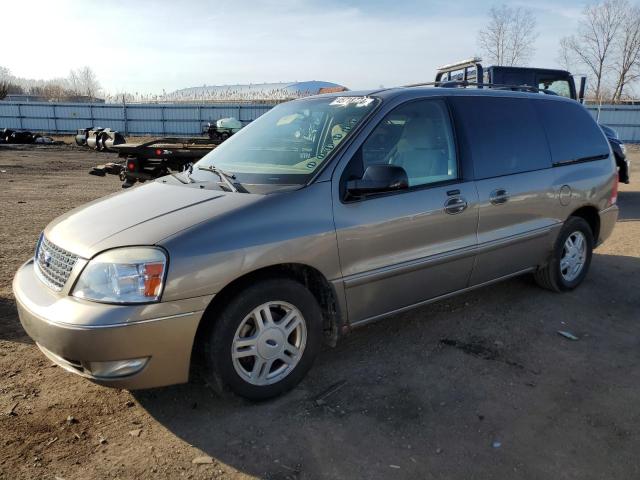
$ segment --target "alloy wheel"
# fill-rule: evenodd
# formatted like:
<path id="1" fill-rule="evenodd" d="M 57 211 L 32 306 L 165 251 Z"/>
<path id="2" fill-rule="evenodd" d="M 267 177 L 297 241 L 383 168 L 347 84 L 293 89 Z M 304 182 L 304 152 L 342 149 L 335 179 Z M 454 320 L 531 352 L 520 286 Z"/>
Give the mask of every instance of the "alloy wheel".
<path id="1" fill-rule="evenodd" d="M 587 253 L 587 242 L 584 234 L 580 231 L 575 231 L 569 235 L 565 241 L 560 262 L 560 271 L 562 276 L 565 281 L 570 282 L 574 281 L 581 273 L 585 264 Z"/>
<path id="2" fill-rule="evenodd" d="M 307 328 L 306 323 L 300 311 L 296 307 L 289 303 L 281 301 L 269 301 L 255 308 L 243 319 L 236 331 L 232 345 L 231 354 L 235 371 L 248 383 L 259 386 L 273 384 L 279 382 L 292 372 L 301 359 L 306 345 L 307 335 Z"/>

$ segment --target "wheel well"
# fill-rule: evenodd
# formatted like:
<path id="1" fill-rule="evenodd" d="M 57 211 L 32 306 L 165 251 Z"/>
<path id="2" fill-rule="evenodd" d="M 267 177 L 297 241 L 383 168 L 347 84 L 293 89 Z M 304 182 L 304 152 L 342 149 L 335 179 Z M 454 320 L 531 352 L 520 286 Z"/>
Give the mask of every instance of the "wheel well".
<path id="1" fill-rule="evenodd" d="M 340 316 L 334 290 L 323 274 L 316 269 L 307 265 L 290 263 L 271 266 L 250 272 L 234 280 L 217 293 L 206 309 L 197 331 L 193 351 L 193 358 L 197 361 L 202 353 L 203 340 L 207 337 L 215 321 L 216 313 L 222 309 L 230 299 L 239 293 L 247 286 L 264 279 L 287 278 L 297 281 L 307 287 L 317 300 L 323 315 L 325 338 L 325 343 L 334 346 L 337 340 L 340 323 Z"/>
<path id="2" fill-rule="evenodd" d="M 583 218 L 589 225 L 591 229 L 593 236 L 594 240 L 594 244 L 597 244 L 599 236 L 600 226 L 600 219 L 598 211 L 595 207 L 591 206 L 586 206 L 578 209 L 571 214 L 571 216 Z"/>

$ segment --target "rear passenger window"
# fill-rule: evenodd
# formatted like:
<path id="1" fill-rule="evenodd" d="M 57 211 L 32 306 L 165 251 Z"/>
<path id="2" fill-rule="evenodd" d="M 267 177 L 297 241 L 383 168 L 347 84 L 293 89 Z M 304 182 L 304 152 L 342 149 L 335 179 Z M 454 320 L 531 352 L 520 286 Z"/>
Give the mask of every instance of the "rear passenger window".
<path id="1" fill-rule="evenodd" d="M 549 149 L 543 128 L 531 100 L 524 98 L 478 97 L 461 97 L 452 97 L 457 119 L 464 130 L 474 166 L 475 179 L 482 179 L 542 169 L 552 167 Z"/>
<path id="2" fill-rule="evenodd" d="M 550 146 L 553 163 L 560 164 L 602 158 L 609 154 L 609 146 L 603 134 L 591 116 L 582 106 L 575 102 L 567 102 L 547 100 L 535 102 L 546 131 Z"/>

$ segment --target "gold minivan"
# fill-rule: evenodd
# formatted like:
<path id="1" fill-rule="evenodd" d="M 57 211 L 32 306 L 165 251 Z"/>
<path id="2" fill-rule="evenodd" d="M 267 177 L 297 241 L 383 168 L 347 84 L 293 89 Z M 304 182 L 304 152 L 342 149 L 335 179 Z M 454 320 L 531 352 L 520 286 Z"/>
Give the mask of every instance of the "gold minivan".
<path id="1" fill-rule="evenodd" d="M 13 285 L 22 324 L 47 357 L 64 368 L 103 385 L 134 389 L 187 382 L 193 359 L 201 358 L 210 383 L 251 399 L 266 399 L 296 386 L 310 368 L 323 343 L 333 344 L 354 327 L 421 305 L 521 274 L 533 274 L 541 286 L 559 292 L 575 289 L 586 276 L 594 248 L 610 235 L 618 216 L 616 167 L 607 139 L 586 110 L 576 102 L 556 96 L 503 90 L 411 87 L 368 92 L 329 94 L 280 104 L 222 144 L 186 172 L 177 173 L 72 210 L 50 223 L 40 238 L 34 256 L 17 271 Z"/>

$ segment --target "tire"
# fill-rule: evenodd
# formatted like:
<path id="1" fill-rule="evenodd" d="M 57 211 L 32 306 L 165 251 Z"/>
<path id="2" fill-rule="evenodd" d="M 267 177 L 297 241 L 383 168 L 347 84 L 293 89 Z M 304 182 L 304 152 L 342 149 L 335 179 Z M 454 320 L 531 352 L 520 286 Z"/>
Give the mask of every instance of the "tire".
<path id="1" fill-rule="evenodd" d="M 593 233 L 589 225 L 582 217 L 569 217 L 560 232 L 556 241 L 553 254 L 547 265 L 534 272 L 534 277 L 538 285 L 546 289 L 557 292 L 571 291 L 581 284 L 588 272 L 591 262 L 594 242 Z M 584 253 L 580 255 L 565 248 L 569 237 L 574 245 L 579 243 L 575 240 L 583 239 L 584 245 Z M 582 263 L 577 272 L 571 267 L 566 267 L 567 263 L 576 267 L 578 263 Z M 567 258 L 568 262 L 563 264 L 563 258 Z"/>
<path id="2" fill-rule="evenodd" d="M 299 282 L 285 278 L 277 278 L 249 284 L 230 300 L 214 320 L 214 325 L 207 334 L 204 347 L 205 374 L 208 383 L 220 393 L 230 390 L 236 394 L 253 401 L 265 400 L 279 395 L 289 390 L 299 383 L 311 367 L 321 347 L 323 334 L 321 310 L 313 294 Z M 288 333 L 285 324 L 293 330 Z M 267 310 L 273 321 L 268 320 Z M 233 351 L 238 358 L 232 358 Z M 256 313 L 261 306 L 260 314 Z M 294 353 L 297 348 L 299 355 Z M 286 358 L 287 364 L 281 359 Z"/>

